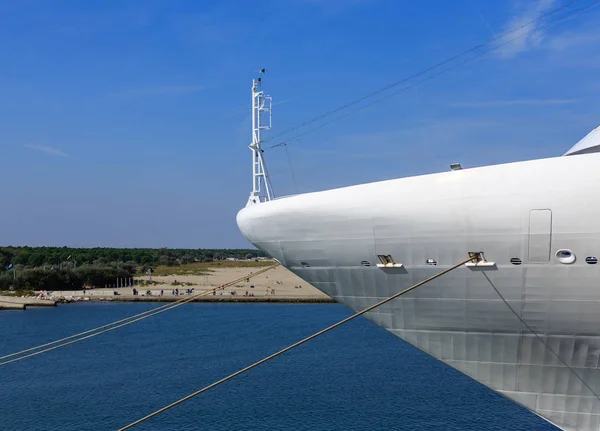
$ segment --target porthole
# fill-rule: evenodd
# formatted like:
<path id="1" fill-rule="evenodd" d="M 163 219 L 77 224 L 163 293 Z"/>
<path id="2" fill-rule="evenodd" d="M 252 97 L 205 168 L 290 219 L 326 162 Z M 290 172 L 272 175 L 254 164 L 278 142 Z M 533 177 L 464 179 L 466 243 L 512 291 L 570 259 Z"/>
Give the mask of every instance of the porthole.
<path id="1" fill-rule="evenodd" d="M 372 264 L 368 261 L 361 261 L 361 265 L 366 267 L 370 267 L 371 265 Z"/>
<path id="2" fill-rule="evenodd" d="M 433 266 L 437 265 L 437 264 L 436 260 L 432 259 L 433 258 L 429 258 L 426 260 L 426 264 L 429 265 Z"/>
<path id="3" fill-rule="evenodd" d="M 301 266 L 306 268 L 310 267 L 310 263 L 309 265 L 308 263 L 303 261 L 302 263 L 301 261 Z"/>
<path id="4" fill-rule="evenodd" d="M 511 258 L 510 261 L 511 264 L 516 265 L 521 265 L 522 263 L 521 259 L 519 258 Z"/>
<path id="5" fill-rule="evenodd" d="M 597 264 L 598 260 L 596 257 L 588 257 L 585 259 L 586 263 L 591 264 Z"/>
<path id="6" fill-rule="evenodd" d="M 557 260 L 561 263 L 566 264 L 570 264 L 574 262 L 575 262 L 576 258 L 575 254 L 570 250 L 568 249 L 561 249 L 557 251 L 555 255 Z"/>

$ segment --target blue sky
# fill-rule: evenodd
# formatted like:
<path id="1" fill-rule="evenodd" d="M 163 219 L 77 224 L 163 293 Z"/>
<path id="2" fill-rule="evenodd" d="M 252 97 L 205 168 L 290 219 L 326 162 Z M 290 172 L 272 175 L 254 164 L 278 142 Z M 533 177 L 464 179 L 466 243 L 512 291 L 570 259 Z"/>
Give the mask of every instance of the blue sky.
<path id="1" fill-rule="evenodd" d="M 245 203 L 251 187 L 249 92 L 254 69 L 266 68 L 265 90 L 274 96 L 273 134 L 400 79 L 529 20 L 565 2 L 546 0 L 475 1 L 315 0 L 212 1 L 179 0 L 79 1 L 16 1 L 0 1 L 0 146 L 3 155 L 0 176 L 4 196 L 0 219 L 0 243 L 4 245 L 40 245 L 209 248 L 249 246 L 235 227 L 235 214 Z M 267 150 L 266 155 L 276 195 L 312 191 L 366 182 L 441 171 L 457 160 L 467 167 L 560 155 L 600 123 L 600 25 L 599 8 L 558 26 L 538 30 L 470 64 L 443 75 L 307 135 L 286 147 Z M 578 1 L 580 8 L 593 0 Z M 294 169 L 294 184 L 287 153 Z"/>

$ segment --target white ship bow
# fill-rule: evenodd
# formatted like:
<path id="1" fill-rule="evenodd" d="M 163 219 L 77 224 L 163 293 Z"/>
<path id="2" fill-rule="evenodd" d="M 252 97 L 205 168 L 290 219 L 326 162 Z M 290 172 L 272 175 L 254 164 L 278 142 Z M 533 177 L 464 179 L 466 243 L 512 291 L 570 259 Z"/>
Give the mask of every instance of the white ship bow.
<path id="1" fill-rule="evenodd" d="M 598 430 L 600 426 L 600 301 L 600 265 L 595 264 L 600 253 L 600 205 L 596 186 L 600 183 L 600 154 L 581 155 L 462 170 L 362 185 L 268 201 L 245 207 L 238 215 L 238 226 L 246 238 L 300 277 L 353 310 L 361 310 L 464 259 L 469 251 L 482 251 L 496 266 L 483 269 L 461 268 L 367 315 L 370 320 L 483 384 L 513 400 L 565 430 Z M 378 255 L 389 256 L 399 265 L 392 268 L 377 267 Z"/>

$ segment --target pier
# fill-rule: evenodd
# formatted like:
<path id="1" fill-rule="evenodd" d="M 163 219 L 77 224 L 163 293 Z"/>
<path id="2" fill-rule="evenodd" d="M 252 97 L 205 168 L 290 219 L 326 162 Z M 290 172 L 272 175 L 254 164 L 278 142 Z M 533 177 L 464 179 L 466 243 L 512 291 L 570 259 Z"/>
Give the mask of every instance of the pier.
<path id="1" fill-rule="evenodd" d="M 6 302 L 4 302 L 0 300 L 0 310 L 25 310 L 25 304 Z"/>
<path id="2" fill-rule="evenodd" d="M 2 296 L 0 296 L 0 310 L 25 310 L 26 308 L 31 306 L 36 307 L 49 307 L 47 306 L 56 307 L 56 301 L 52 300 L 27 297 Z"/>

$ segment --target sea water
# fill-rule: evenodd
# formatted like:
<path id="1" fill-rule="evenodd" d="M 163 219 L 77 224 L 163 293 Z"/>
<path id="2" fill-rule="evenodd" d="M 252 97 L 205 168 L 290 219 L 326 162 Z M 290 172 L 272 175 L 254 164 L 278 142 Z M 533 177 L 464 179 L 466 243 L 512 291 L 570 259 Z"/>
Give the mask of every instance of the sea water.
<path id="1" fill-rule="evenodd" d="M 134 324 L 45 354 L 0 367 L 0 430 L 115 430 L 351 314 L 345 307 L 335 304 L 272 304 L 198 303 L 185 305 Z M 190 400 L 134 428 L 142 430 L 474 430 L 557 430 L 537 416 L 437 361 L 363 318 L 359 318 L 270 362 Z M 156 307 L 157 303 L 76 303 L 50 308 L 30 308 L 23 312 L 0 312 L 0 356 L 76 333 Z"/>

